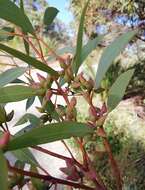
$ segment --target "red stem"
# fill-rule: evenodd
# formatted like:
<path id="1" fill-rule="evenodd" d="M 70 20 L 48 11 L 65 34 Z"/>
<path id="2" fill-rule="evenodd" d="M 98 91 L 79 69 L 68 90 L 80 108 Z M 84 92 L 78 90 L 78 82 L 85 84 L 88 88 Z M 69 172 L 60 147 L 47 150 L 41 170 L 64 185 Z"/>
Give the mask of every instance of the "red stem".
<path id="1" fill-rule="evenodd" d="M 61 141 L 71 156 L 74 161 L 75 159 L 71 151 L 67 145 L 64 140 L 61 140 Z"/>
<path id="2" fill-rule="evenodd" d="M 50 155 L 57 158 L 64 160 L 70 160 L 71 158 L 58 154 L 50 151 L 41 147 L 37 146 L 33 146 L 30 148 L 32 148 L 39 151 Z"/>
<path id="3" fill-rule="evenodd" d="M 68 157 L 55 153 L 41 147 L 37 146 L 32 146 L 34 147 L 30 147 L 44 153 L 57 158 L 60 159 L 67 161 L 68 159 L 68 161 L 72 161 L 73 160 L 74 164 L 75 164 L 80 168 L 83 170 L 84 170 L 83 165 L 82 165 L 75 159 L 72 159 Z"/>
<path id="4" fill-rule="evenodd" d="M 93 188 L 88 186 L 87 186 L 83 184 L 76 183 L 69 181 L 57 178 L 50 176 L 48 176 L 32 172 L 25 171 L 21 169 L 15 168 L 17 167 L 13 167 L 9 165 L 8 166 L 8 167 L 10 171 L 18 173 L 22 175 L 36 178 L 46 180 L 44 181 L 48 181 L 54 184 L 61 184 L 71 186 L 75 188 L 90 190 L 96 190 Z M 101 190 L 99 189 L 95 189 L 97 190 Z"/>
<path id="5" fill-rule="evenodd" d="M 82 152 L 83 159 L 83 163 L 86 168 L 88 169 L 88 162 L 87 159 L 88 161 L 88 156 L 82 143 L 83 142 L 81 142 L 76 138 L 74 138 L 76 142 L 79 146 Z"/>
<path id="6" fill-rule="evenodd" d="M 67 95 L 64 93 L 57 80 L 55 80 L 56 83 L 59 91 L 60 93 L 63 97 L 67 105 L 70 106 L 70 105 Z"/>
<path id="7" fill-rule="evenodd" d="M 114 177 L 116 178 L 117 190 L 122 190 L 122 181 L 120 171 L 116 161 L 113 156 L 110 144 L 109 143 L 107 138 L 104 138 L 104 145 L 107 153 L 108 153 L 110 161 L 111 164 Z M 106 134 L 105 129 L 104 131 L 103 127 L 101 128 L 103 133 Z"/>

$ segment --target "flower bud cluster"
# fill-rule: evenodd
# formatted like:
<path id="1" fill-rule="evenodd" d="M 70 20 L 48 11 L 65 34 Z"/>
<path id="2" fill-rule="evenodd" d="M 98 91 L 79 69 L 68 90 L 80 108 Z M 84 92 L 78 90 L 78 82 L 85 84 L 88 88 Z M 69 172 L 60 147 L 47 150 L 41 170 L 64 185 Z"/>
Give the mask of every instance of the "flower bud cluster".
<path id="1" fill-rule="evenodd" d="M 69 120 L 76 120 L 77 113 L 76 108 L 77 101 L 75 97 L 72 97 L 71 101 L 70 99 L 70 104 L 67 106 L 66 111 L 66 119 Z"/>
<path id="2" fill-rule="evenodd" d="M 81 88 L 86 89 L 90 92 L 93 88 L 94 86 L 94 82 L 91 78 L 87 79 L 84 77 L 83 73 L 81 73 L 75 77 L 73 83 L 72 81 L 71 87 L 75 90 L 77 90 Z"/>
<path id="3" fill-rule="evenodd" d="M 101 108 L 100 108 L 94 106 L 90 106 L 89 111 L 89 121 L 93 122 L 94 124 L 97 120 L 97 125 L 102 126 L 102 122 L 103 123 L 105 119 L 104 118 L 106 117 L 104 117 L 107 112 L 107 108 L 105 103 L 104 103 Z"/>
<path id="4" fill-rule="evenodd" d="M 61 61 L 60 60 L 60 65 L 63 70 L 61 71 L 61 75 L 63 75 L 66 82 L 71 83 L 71 82 L 74 78 L 73 73 L 71 62 L 71 57 L 68 55 L 66 58 Z"/>

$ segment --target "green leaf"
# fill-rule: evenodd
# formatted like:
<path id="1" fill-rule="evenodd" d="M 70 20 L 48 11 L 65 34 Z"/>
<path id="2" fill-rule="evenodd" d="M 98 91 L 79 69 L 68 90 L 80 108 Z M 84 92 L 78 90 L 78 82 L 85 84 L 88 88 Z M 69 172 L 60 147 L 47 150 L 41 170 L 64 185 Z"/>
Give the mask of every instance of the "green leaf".
<path id="1" fill-rule="evenodd" d="M 22 160 L 18 160 L 16 161 L 14 166 L 17 168 L 22 169 L 24 169 L 25 165 L 25 162 L 21 161 Z"/>
<path id="2" fill-rule="evenodd" d="M 24 38 L 23 41 L 25 49 L 27 55 L 29 55 L 29 51 L 30 47 L 29 49 L 29 44 Z M 25 13 L 23 0 L 20 0 L 20 8 L 23 13 L 24 15 Z M 23 32 L 26 37 L 27 35 L 27 33 L 25 32 Z"/>
<path id="3" fill-rule="evenodd" d="M 101 35 L 97 37 L 92 40 L 89 40 L 87 44 L 82 48 L 81 60 L 81 64 L 82 64 L 91 52 L 95 49 L 96 49 L 97 45 L 100 43 L 104 36 L 102 35 Z"/>
<path id="4" fill-rule="evenodd" d="M 66 47 L 61 48 L 57 50 L 56 49 L 56 54 L 59 55 L 66 54 L 64 53 L 69 53 L 74 54 L 75 52 L 75 47 L 66 46 Z"/>
<path id="5" fill-rule="evenodd" d="M 15 37 L 13 36 L 8 33 L 13 32 L 14 32 L 14 28 L 8 27 L 2 27 L 4 28 L 0 29 L 0 41 L 8 41 L 13 39 Z"/>
<path id="6" fill-rule="evenodd" d="M 24 135 L 22 134 L 29 132 L 30 131 L 35 127 L 39 127 L 35 125 L 35 126 L 31 124 L 30 124 L 25 127 L 19 130 L 17 134 L 14 135 L 17 136 Z"/>
<path id="7" fill-rule="evenodd" d="M 12 83 L 20 83 L 18 84 L 22 83 L 26 83 L 25 82 L 19 79 L 16 79 L 11 82 Z"/>
<path id="8" fill-rule="evenodd" d="M 73 64 L 73 68 L 76 75 L 81 64 L 82 58 L 82 51 L 83 37 L 84 23 L 86 11 L 89 3 L 89 0 L 88 0 L 82 12 L 79 26 L 78 34 L 77 39 L 77 43 L 76 52 Z"/>
<path id="9" fill-rule="evenodd" d="M 26 68 L 20 67 L 16 67 L 18 68 L 13 68 L 6 71 L 1 74 L 0 75 L 0 87 L 2 87 L 8 84 L 17 79 L 17 77 L 21 76 L 26 70 Z"/>
<path id="10" fill-rule="evenodd" d="M 48 189 L 50 188 L 46 188 L 46 184 L 41 181 L 40 179 L 37 179 L 33 177 L 31 179 L 32 183 L 35 188 L 35 190 L 39 190 Z M 36 167 L 32 166 L 31 167 L 31 172 L 39 173 L 39 172 Z"/>
<path id="11" fill-rule="evenodd" d="M 73 136 L 80 137 L 84 136 L 92 132 L 92 129 L 91 129 L 86 125 L 82 123 L 70 122 L 63 122 L 61 123 L 56 123 L 45 125 L 44 127 L 36 128 L 32 129 L 31 131 L 24 134 L 18 137 L 14 137 L 9 143 L 6 149 L 7 150 L 14 150 L 23 148 L 37 145 L 51 142 L 63 139 L 65 139 L 69 138 Z"/>
<path id="12" fill-rule="evenodd" d="M 13 86 L 9 86 L 0 88 L 0 103 L 16 102 L 19 101 L 29 98 L 33 96 L 35 96 L 39 95 L 42 91 L 40 90 L 31 88 L 27 86 L 15 85 L 11 85 Z"/>
<path id="13" fill-rule="evenodd" d="M 27 55 L 29 55 L 30 51 L 29 43 L 24 39 L 23 39 L 25 50 Z M 27 35 L 26 33 L 25 35 Z"/>
<path id="14" fill-rule="evenodd" d="M 48 7 L 45 11 L 44 15 L 43 22 L 45 25 L 51 25 L 53 21 L 58 13 L 59 12 L 58 9 L 57 9 L 54 7 Z"/>
<path id="15" fill-rule="evenodd" d="M 50 114 L 51 118 L 57 121 L 61 121 L 60 120 L 58 113 L 56 112 L 54 104 L 50 101 L 48 101 L 46 105 L 45 110 L 48 111 L 46 112 Z"/>
<path id="16" fill-rule="evenodd" d="M 53 75 L 57 76 L 58 74 L 57 72 L 45 64 L 38 60 L 17 50 L 14 49 L 0 43 L 0 49 L 6 52 L 19 59 L 38 69 L 48 73 L 51 75 Z"/>
<path id="17" fill-rule="evenodd" d="M 0 150 L 0 189 L 3 190 L 8 190 L 8 170 L 6 161 L 4 156 L 2 150 Z"/>
<path id="18" fill-rule="evenodd" d="M 24 14 L 24 5 L 23 0 L 20 0 L 20 8 L 23 12 Z"/>
<path id="19" fill-rule="evenodd" d="M 4 106 L 0 105 L 0 125 L 5 122 L 6 122 L 7 118 L 6 116 L 6 112 Z"/>
<path id="20" fill-rule="evenodd" d="M 129 70 L 120 75 L 114 83 L 109 91 L 109 95 L 107 104 L 109 108 L 109 111 L 113 110 L 119 103 L 122 99 L 125 93 L 125 91 L 128 85 L 130 80 L 132 77 L 134 73 L 134 69 L 130 69 L 132 70 Z"/>
<path id="21" fill-rule="evenodd" d="M 14 24 L 20 27 L 23 31 L 27 33 L 28 32 L 33 35 L 34 35 L 34 30 L 32 25 L 28 18 L 20 8 L 16 6 L 16 4 L 9 0 L 0 0 L 0 18 L 1 18 Z"/>
<path id="22" fill-rule="evenodd" d="M 35 100 L 35 97 L 30 97 L 32 98 L 28 98 L 26 104 L 26 110 L 28 110 L 33 104 Z"/>
<path id="23" fill-rule="evenodd" d="M 39 166 L 39 165 L 35 158 L 29 149 L 25 148 L 24 149 L 14 150 L 16 151 L 11 151 L 11 152 L 17 159 L 32 165 L 35 166 Z"/>
<path id="24" fill-rule="evenodd" d="M 61 48 L 55 51 L 56 55 L 62 55 L 66 53 L 71 53 L 73 56 L 75 52 L 75 47 L 65 46 L 67 47 Z M 57 58 L 53 55 L 54 56 L 49 56 L 47 59 L 47 61 L 51 61 L 56 59 Z"/>
<path id="25" fill-rule="evenodd" d="M 30 113 L 25 113 L 27 114 L 23 115 L 15 125 L 16 126 L 21 125 L 29 121 L 34 127 L 36 127 L 40 126 L 40 119 L 34 115 Z"/>
<path id="26" fill-rule="evenodd" d="M 6 121 L 8 122 L 12 120 L 14 116 L 14 110 L 11 111 L 11 112 L 6 115 Z"/>
<path id="27" fill-rule="evenodd" d="M 125 47 L 128 43 L 134 36 L 137 33 L 134 31 L 130 31 L 132 32 L 128 32 L 120 36 L 114 41 L 106 48 L 105 49 L 102 54 L 98 67 L 96 77 L 96 88 L 99 88 L 101 80 L 103 79 L 108 69 L 114 60 L 120 53 Z"/>
<path id="28" fill-rule="evenodd" d="M 25 183 L 24 180 L 24 176 L 22 175 L 17 174 L 17 175 L 14 174 L 10 176 L 12 177 L 9 178 L 9 190 L 12 189 L 10 190 L 15 189 L 16 186 L 18 186 L 18 184 L 23 184 L 23 187 Z M 20 168 L 18 169 L 24 170 L 25 164 L 23 161 L 17 160 L 14 165 L 15 168 Z"/>

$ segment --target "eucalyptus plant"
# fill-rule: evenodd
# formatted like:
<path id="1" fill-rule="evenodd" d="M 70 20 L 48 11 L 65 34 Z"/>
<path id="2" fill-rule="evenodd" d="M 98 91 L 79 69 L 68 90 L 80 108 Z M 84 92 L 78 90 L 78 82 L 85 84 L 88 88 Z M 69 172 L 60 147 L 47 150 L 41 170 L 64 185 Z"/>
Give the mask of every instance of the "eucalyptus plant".
<path id="1" fill-rule="evenodd" d="M 101 107 L 97 107 L 94 102 L 94 97 L 102 91 L 100 84 L 112 62 L 121 52 L 132 38 L 136 35 L 136 31 L 130 31 L 120 36 L 107 47 L 102 54 L 98 67 L 95 79 L 85 76 L 82 68 L 80 72 L 80 68 L 90 54 L 99 44 L 102 40 L 104 36 L 99 36 L 83 45 L 83 36 L 85 16 L 89 1 L 85 5 L 81 16 L 76 45 L 76 48 L 70 48 L 74 53 L 65 57 L 58 53 L 53 51 L 42 38 L 36 32 L 25 12 L 25 8 L 22 0 L 17 5 L 13 2 L 9 0 L 0 0 L 0 18 L 10 23 L 9 28 L 2 28 L 0 35 L 1 42 L 0 47 L 1 51 L 29 65 L 25 67 L 19 66 L 19 62 L 9 69 L 4 72 L 0 75 L 0 166 L 0 186 L 1 190 L 5 190 L 12 189 L 17 186 L 19 190 L 26 184 L 30 184 L 37 190 L 48 188 L 54 186 L 56 190 L 59 183 L 73 188 L 93 190 L 108 190 L 98 171 L 94 168 L 85 147 L 86 142 L 84 137 L 87 135 L 95 135 L 103 140 L 105 152 L 108 154 L 108 161 L 110 162 L 111 170 L 110 175 L 112 175 L 116 181 L 116 190 L 122 190 L 122 182 L 121 173 L 118 164 L 114 158 L 106 133 L 103 126 L 108 114 L 117 106 L 124 96 L 125 91 L 134 72 L 133 68 L 120 75 L 109 90 L 109 94 L 107 102 L 103 102 Z M 10 132 L 9 122 L 14 119 L 15 109 L 8 113 L 4 107 L 11 102 L 18 102 L 22 100 L 26 100 L 26 111 L 35 103 L 36 96 L 39 99 L 41 106 L 35 105 L 36 109 L 40 112 L 40 118 L 32 113 L 24 113 L 23 117 L 19 119 L 15 126 L 24 124 L 27 126 L 13 135 Z M 45 154 L 64 160 L 67 167 L 59 169 L 66 175 L 66 179 L 60 179 L 53 176 L 36 161 L 29 148 L 37 150 Z M 70 154 L 70 158 L 53 152 L 38 146 L 42 144 L 56 141 L 59 140 L 66 146 Z M 78 96 L 83 98 L 89 106 L 88 113 L 88 119 L 85 123 L 78 122 L 77 115 L 78 114 L 76 106 Z M 42 21 L 44 25 L 51 25 L 57 15 L 58 11 L 55 7 L 47 7 Z M 73 138 L 77 144 L 82 155 L 82 159 L 78 160 L 74 157 L 69 147 L 63 139 Z M 14 37 L 20 38 L 24 43 L 25 51 L 21 51 L 8 46 L 5 42 L 9 40 L 13 40 Z M 17 159 L 15 165 L 11 165 L 5 154 L 10 151 Z M 52 59 L 56 59 L 61 70 L 56 70 L 48 64 Z M 31 74 L 32 69 L 38 69 L 38 82 L 35 81 Z M 53 97 L 57 98 L 58 96 L 63 98 L 66 103 L 61 105 L 54 101 Z M 49 59 L 46 59 L 43 51 L 44 47 L 48 50 Z M 24 169 L 26 163 L 31 166 L 29 170 Z M 22 75 L 26 77 L 27 81 L 18 78 Z M 39 71 L 43 71 L 46 75 L 39 74 Z M 26 124 L 29 120 L 30 125 Z M 33 44 L 37 42 L 37 46 Z"/>

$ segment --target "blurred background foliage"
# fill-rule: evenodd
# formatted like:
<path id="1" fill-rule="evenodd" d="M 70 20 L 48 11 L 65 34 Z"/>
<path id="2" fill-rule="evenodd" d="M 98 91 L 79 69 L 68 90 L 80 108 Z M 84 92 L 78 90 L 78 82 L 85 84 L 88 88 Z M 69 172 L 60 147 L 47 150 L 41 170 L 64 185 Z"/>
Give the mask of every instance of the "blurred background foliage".
<path id="1" fill-rule="evenodd" d="M 71 41 L 71 40 L 68 34 L 67 29 L 65 25 L 62 21 L 57 18 L 55 20 L 50 26 L 47 26 L 43 25 L 43 17 L 45 10 L 49 5 L 49 3 L 45 0 L 24 0 L 24 5 L 25 11 L 29 18 L 36 31 L 40 36 L 44 38 L 44 39 L 50 48 L 53 48 L 54 50 L 62 46 L 68 45 Z M 9 44 L 13 46 L 13 47 L 17 47 L 18 42 L 19 38 L 15 37 L 13 41 L 9 41 Z M 0 25 L 0 29 L 1 29 L 6 25 L 5 21 L 1 20 Z M 19 0 L 14 0 L 14 1 L 19 7 Z M 43 49 L 43 50 L 45 54 L 45 49 Z M 7 22 L 7 26 L 9 26 L 8 24 Z"/>
<path id="2" fill-rule="evenodd" d="M 145 4 L 144 0 L 113 0 L 115 1 L 107 0 L 101 0 L 103 1 L 95 0 L 91 0 L 87 11 L 85 25 L 85 29 L 88 36 L 99 33 L 100 32 L 106 33 L 111 32 L 115 29 L 117 32 L 117 24 L 121 24 L 121 28 L 118 28 L 119 30 L 122 28 L 125 30 L 126 27 L 132 27 L 132 28 L 136 27 L 143 28 L 144 30 L 145 14 L 145 8 L 144 4 Z M 84 3 L 88 0 L 71 0 L 71 8 L 78 22 L 78 19 L 79 21 L 81 11 L 84 5 Z M 104 25 L 100 27 L 100 25 Z M 103 26 L 106 25 L 107 27 Z"/>
<path id="3" fill-rule="evenodd" d="M 93 70 L 97 71 L 96 70 L 96 64 L 98 61 L 103 50 L 111 41 L 122 33 L 124 33 L 130 30 L 137 30 L 138 32 L 135 40 L 131 42 L 125 50 L 121 55 L 112 65 L 108 71 L 105 78 L 102 82 L 102 86 L 105 90 L 105 93 L 103 93 L 104 98 L 107 97 L 107 92 L 110 87 L 118 76 L 123 72 L 128 69 L 133 67 L 136 69 L 133 77 L 128 88 L 128 98 L 132 96 L 139 95 L 144 97 L 145 93 L 145 78 L 144 74 L 145 68 L 145 0 L 117 0 L 111 1 L 105 0 L 101 1 L 97 0 L 91 0 L 88 7 L 86 16 L 85 21 L 85 33 L 87 39 L 93 38 L 101 34 L 105 35 L 104 39 L 99 48 L 96 49 L 92 54 L 91 58 L 88 59 L 86 63 L 86 71 L 89 67 L 90 74 L 94 75 Z M 86 1 L 87 0 L 70 0 L 71 4 L 70 3 L 70 8 L 73 12 L 75 17 L 75 25 L 77 26 L 80 18 L 80 14 L 83 7 Z M 91 68 L 93 65 L 93 69 Z"/>

